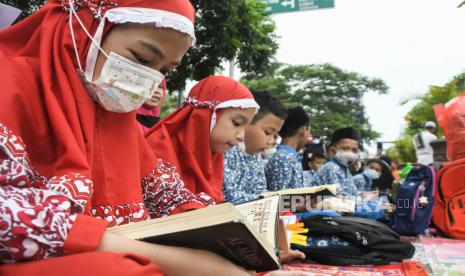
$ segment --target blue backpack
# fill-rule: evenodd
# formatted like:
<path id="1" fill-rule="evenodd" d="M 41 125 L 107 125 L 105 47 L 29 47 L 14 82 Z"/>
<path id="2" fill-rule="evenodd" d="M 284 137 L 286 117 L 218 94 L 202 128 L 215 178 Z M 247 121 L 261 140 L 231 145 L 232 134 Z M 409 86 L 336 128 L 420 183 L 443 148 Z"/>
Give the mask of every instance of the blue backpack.
<path id="1" fill-rule="evenodd" d="M 423 233 L 428 227 L 430 225 L 435 197 L 436 182 L 435 171 L 432 167 L 421 165 L 412 169 L 407 176 L 403 184 L 401 184 L 397 192 L 396 211 L 394 217 L 394 230 L 401 235 L 415 235 Z"/>

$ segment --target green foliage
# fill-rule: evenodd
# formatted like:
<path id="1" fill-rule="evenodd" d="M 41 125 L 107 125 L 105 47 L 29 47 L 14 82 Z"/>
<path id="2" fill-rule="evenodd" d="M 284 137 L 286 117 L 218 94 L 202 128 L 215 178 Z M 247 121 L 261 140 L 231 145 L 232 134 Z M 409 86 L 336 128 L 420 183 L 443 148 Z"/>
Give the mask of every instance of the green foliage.
<path id="1" fill-rule="evenodd" d="M 20 19 L 22 19 L 28 16 L 41 7 L 46 1 L 47 0 L 0 0 L 0 3 L 6 4 L 17 8 L 23 11 L 20 17 Z"/>
<path id="2" fill-rule="evenodd" d="M 406 135 L 397 140 L 394 146 L 388 149 L 386 153 L 388 156 L 396 160 L 401 163 L 412 162 L 416 162 L 415 150 L 413 144 L 413 137 L 411 136 Z"/>
<path id="3" fill-rule="evenodd" d="M 178 102 L 178 97 L 177 93 L 173 93 L 171 94 L 167 94 L 166 98 L 163 104 L 160 116 L 161 120 L 162 119 L 167 116 L 171 114 L 172 112 L 176 110 Z"/>
<path id="4" fill-rule="evenodd" d="M 379 137 L 379 134 L 373 131 L 366 115 L 362 100 L 363 94 L 371 92 L 385 94 L 388 90 L 387 85 L 381 80 L 360 75 L 354 72 L 345 71 L 330 64 L 325 64 L 286 66 L 281 66 L 274 64 L 274 72 L 269 72 L 267 76 L 253 80 L 242 80 L 245 85 L 253 89 L 267 89 L 289 107 L 299 105 L 303 106 L 311 118 L 312 133 L 327 139 L 336 129 L 349 126 L 357 129 L 365 141 L 369 141 Z"/>
<path id="5" fill-rule="evenodd" d="M 266 5 L 259 0 L 220 0 L 216 1 L 206 0 L 190 0 L 197 12 L 195 25 L 196 29 L 197 44 L 185 56 L 181 65 L 168 78 L 168 91 L 183 91 L 188 79 L 199 80 L 207 76 L 212 75 L 221 69 L 221 63 L 234 58 L 245 75 L 250 78 L 258 76 L 267 69 L 278 47 L 274 32 L 275 26 L 269 13 L 265 11 Z M 17 7 L 25 11 L 24 15 L 29 15 L 43 4 L 45 0 L 0 0 L 0 2 Z"/>
<path id="6" fill-rule="evenodd" d="M 405 117 L 407 123 L 407 127 L 405 131 L 406 135 L 413 135 L 422 129 L 426 121 L 435 121 L 435 117 L 433 109 L 433 105 L 447 102 L 458 95 L 465 90 L 465 72 L 454 77 L 450 82 L 443 86 L 431 86 L 425 95 L 411 99 L 419 102 L 409 111 Z M 443 134 L 439 128 L 439 135 Z"/>
<path id="7" fill-rule="evenodd" d="M 266 6 L 260 0 L 223 0 L 219 1 L 201 0 L 190 0 L 197 10 L 196 25 L 197 46 L 190 50 L 177 70 L 169 76 L 168 87 L 171 91 L 176 90 L 183 90 L 187 79 L 199 80 L 207 76 L 215 74 L 221 67 L 221 63 L 228 60 L 236 59 L 239 66 L 244 74 L 250 77 L 256 76 L 268 66 L 278 47 L 274 32 L 275 26 L 270 16 L 265 10 Z"/>
<path id="8" fill-rule="evenodd" d="M 458 95 L 465 90 L 465 71 L 455 77 L 449 82 L 443 86 L 431 86 L 426 94 L 406 101 L 403 104 L 414 100 L 419 102 L 409 111 L 405 117 L 407 127 L 404 131 L 404 133 L 396 142 L 394 146 L 387 150 L 389 156 L 397 159 L 402 162 L 414 162 L 416 159 L 412 139 L 413 135 L 422 130 L 426 121 L 435 121 L 435 117 L 433 109 L 433 105 L 447 102 Z M 442 131 L 439 126 L 437 134 L 439 137 L 442 136 Z"/>

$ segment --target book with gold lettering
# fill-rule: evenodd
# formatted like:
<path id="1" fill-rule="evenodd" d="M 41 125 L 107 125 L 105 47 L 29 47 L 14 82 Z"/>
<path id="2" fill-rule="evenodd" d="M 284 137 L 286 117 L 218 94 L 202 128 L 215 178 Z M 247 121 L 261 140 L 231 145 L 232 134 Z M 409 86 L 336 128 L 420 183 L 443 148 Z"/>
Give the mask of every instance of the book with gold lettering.
<path id="1" fill-rule="evenodd" d="M 160 244 L 202 249 L 214 252 L 247 269 L 259 272 L 279 269 L 279 260 L 277 256 L 277 232 L 279 220 L 279 196 L 273 196 L 236 205 L 225 203 L 175 215 L 111 228 L 109 231 L 134 239 Z"/>

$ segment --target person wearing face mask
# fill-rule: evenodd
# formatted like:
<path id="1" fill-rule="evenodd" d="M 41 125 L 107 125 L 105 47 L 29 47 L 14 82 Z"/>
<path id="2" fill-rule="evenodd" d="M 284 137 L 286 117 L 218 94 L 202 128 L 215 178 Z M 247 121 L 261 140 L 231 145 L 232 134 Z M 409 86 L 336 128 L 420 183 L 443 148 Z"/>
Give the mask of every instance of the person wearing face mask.
<path id="1" fill-rule="evenodd" d="M 328 184 L 341 184 L 338 192 L 340 195 L 353 198 L 357 196 L 358 192 L 358 188 L 355 184 L 349 168 L 353 164 L 358 161 L 359 157 L 360 139 L 358 132 L 352 128 L 341 128 L 334 132 L 331 138 L 331 143 L 329 147 L 330 156 L 332 156 L 332 159 L 320 168 L 315 174 L 312 181 L 312 185 L 316 186 Z"/>
<path id="2" fill-rule="evenodd" d="M 375 190 L 377 190 L 382 193 L 385 193 L 391 189 L 391 186 L 395 179 L 392 174 L 390 168 L 386 162 L 380 159 L 371 159 L 366 162 L 366 167 L 362 173 L 358 174 L 353 177 L 355 183 L 358 188 L 359 192 L 369 192 Z"/>
<path id="3" fill-rule="evenodd" d="M 245 275 L 246 271 L 217 255 L 207 251 L 153 244 L 133 240 L 106 231 L 107 227 L 135 222 L 172 214 L 196 207 L 204 207 L 208 197 L 198 198 L 186 189 L 174 166 L 156 157 L 138 128 L 134 113 L 153 93 L 163 80 L 165 74 L 178 66 L 187 51 L 195 42 L 194 26 L 195 10 L 188 0 L 91 0 L 69 1 L 50 0 L 37 12 L 24 20 L 0 32 L 0 89 L 2 96 L 0 103 L 0 230 L 1 264 L 0 275 L 181 275 L 209 275 L 234 274 Z"/>
<path id="4" fill-rule="evenodd" d="M 282 138 L 281 144 L 277 146 L 277 150 L 272 156 L 266 165 L 265 172 L 267 183 L 267 189 L 271 191 L 276 191 L 291 188 L 302 188 L 310 185 L 310 181 L 303 172 L 301 160 L 301 156 L 298 151 L 304 147 L 308 143 L 310 135 L 309 118 L 303 107 L 296 107 L 288 110 L 287 117 L 279 133 Z"/>

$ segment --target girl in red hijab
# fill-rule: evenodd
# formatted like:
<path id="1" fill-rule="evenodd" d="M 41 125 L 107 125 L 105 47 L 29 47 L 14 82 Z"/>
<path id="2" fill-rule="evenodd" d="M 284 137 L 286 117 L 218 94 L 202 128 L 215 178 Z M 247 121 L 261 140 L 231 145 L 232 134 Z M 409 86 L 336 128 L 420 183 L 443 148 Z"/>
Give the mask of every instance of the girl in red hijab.
<path id="1" fill-rule="evenodd" d="M 160 84 L 165 74 L 174 69 L 195 40 L 193 23 L 195 12 L 188 0 L 87 0 L 65 1 L 51 0 L 35 14 L 10 28 L 0 31 L 0 158 L 0 263 L 0 275 L 84 275 L 88 274 L 137 275 L 152 275 L 161 273 L 160 269 L 169 274 L 204 274 L 239 273 L 239 268 L 217 255 L 204 251 L 150 244 L 131 240 L 104 231 L 107 227 L 167 215 L 189 209 L 201 207 L 208 198 L 197 198 L 185 188 L 173 166 L 155 157 L 137 127 L 135 112 Z"/>
<path id="2" fill-rule="evenodd" d="M 173 164 L 178 170 L 187 188 L 195 194 L 205 193 L 219 203 L 223 201 L 222 187 L 223 183 L 223 165 L 224 152 L 237 144 L 238 140 L 242 140 L 245 128 L 251 120 L 259 107 L 248 89 L 237 81 L 224 76 L 211 76 L 202 80 L 192 88 L 183 107 L 161 121 L 145 135 L 156 155 Z"/>

